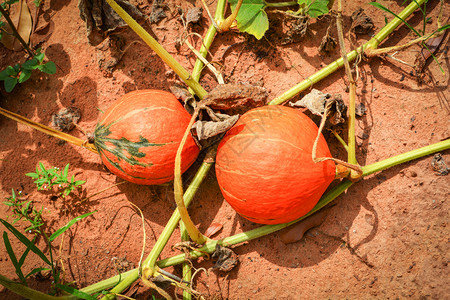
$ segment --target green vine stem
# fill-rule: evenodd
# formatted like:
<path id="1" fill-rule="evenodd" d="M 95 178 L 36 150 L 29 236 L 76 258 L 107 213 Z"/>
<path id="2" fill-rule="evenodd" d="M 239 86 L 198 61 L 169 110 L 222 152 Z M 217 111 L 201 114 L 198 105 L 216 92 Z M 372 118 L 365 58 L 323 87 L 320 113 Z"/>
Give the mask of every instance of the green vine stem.
<path id="1" fill-rule="evenodd" d="M 344 38 L 343 26 L 342 13 L 342 1 L 338 0 L 337 18 L 336 22 L 339 42 L 341 53 L 342 58 L 344 63 L 346 73 L 349 83 L 349 89 L 348 124 L 348 143 L 347 150 L 348 156 L 347 163 L 354 165 L 359 165 L 356 159 L 356 141 L 355 137 L 356 109 L 356 82 L 353 77 L 352 71 L 347 57 L 347 52 L 345 47 Z M 350 179 L 356 179 L 362 175 L 356 171 L 352 169 L 350 171 Z"/>
<path id="2" fill-rule="evenodd" d="M 183 263 L 182 268 L 182 275 L 183 273 L 182 279 L 186 281 L 191 282 L 192 278 L 192 270 L 190 265 L 188 261 L 186 259 Z M 180 222 L 180 226 L 181 240 L 183 242 L 188 241 L 190 240 L 189 235 L 185 227 L 183 222 Z M 192 298 L 191 292 L 187 290 L 183 290 L 183 300 L 191 300 Z"/>
<path id="3" fill-rule="evenodd" d="M 165 246 L 176 227 L 177 227 L 180 220 L 180 214 L 178 210 L 175 210 L 159 237 L 148 256 L 142 264 L 142 270 L 150 270 L 151 274 L 155 267 L 157 259 Z M 188 206 L 191 202 L 197 190 L 209 171 L 214 162 L 209 156 L 207 156 L 194 177 L 194 178 L 184 194 L 185 205 Z M 135 272 L 131 272 L 116 286 L 110 291 L 113 293 L 120 293 L 140 277 L 137 268 Z M 114 299 L 115 295 L 107 295 L 102 299 Z M 118 282 L 117 275 L 111 283 L 115 284 Z M 87 292 L 85 290 L 92 291 L 89 286 L 81 291 Z M 104 287 L 105 283 L 103 283 L 98 285 L 98 287 Z M 110 283 L 111 281 L 105 282 Z"/>
<path id="4" fill-rule="evenodd" d="M 114 10 L 130 27 L 134 31 L 143 39 L 148 46 L 154 50 L 159 57 L 191 88 L 198 97 L 202 99 L 207 93 L 203 88 L 197 81 L 192 78 L 188 71 L 171 56 L 150 34 L 138 23 L 124 10 L 113 0 L 105 0 Z"/>
<path id="5" fill-rule="evenodd" d="M 376 34 L 373 38 L 363 45 L 361 46 L 359 50 L 354 50 L 346 54 L 349 61 L 353 61 L 357 57 L 359 53 L 369 49 L 376 49 L 380 43 L 402 23 L 401 19 L 405 20 L 409 16 L 427 0 L 417 0 L 411 2 L 398 16 L 391 21 Z M 301 92 L 312 86 L 314 84 L 325 78 L 337 70 L 344 65 L 344 59 L 341 57 L 320 70 L 311 76 L 307 78 L 279 96 L 272 100 L 269 104 L 273 105 L 282 104 Z"/>

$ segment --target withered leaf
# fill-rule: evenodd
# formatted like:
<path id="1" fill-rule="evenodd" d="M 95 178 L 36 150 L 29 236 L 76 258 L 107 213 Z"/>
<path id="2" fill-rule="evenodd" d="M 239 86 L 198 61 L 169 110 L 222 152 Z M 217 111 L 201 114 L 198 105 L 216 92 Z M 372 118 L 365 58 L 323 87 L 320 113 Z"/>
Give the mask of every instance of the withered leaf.
<path id="1" fill-rule="evenodd" d="M 168 6 L 163 4 L 164 0 L 155 0 L 152 5 L 152 10 L 149 19 L 150 23 L 157 23 L 161 20 L 165 18 L 166 18 L 166 14 L 164 10 L 164 6 Z"/>
<path id="2" fill-rule="evenodd" d="M 337 43 L 336 39 L 331 36 L 327 33 L 323 38 L 320 45 L 319 46 L 318 51 L 323 55 L 327 55 L 334 51 L 337 45 Z"/>
<path id="3" fill-rule="evenodd" d="M 316 89 L 312 89 L 312 90 L 309 94 L 305 95 L 302 99 L 294 103 L 290 103 L 291 106 L 296 107 L 304 107 L 308 109 L 311 113 L 320 116 L 322 116 L 325 110 L 325 105 L 327 101 L 327 99 L 331 98 L 331 95 L 327 93 L 324 93 Z"/>
<path id="4" fill-rule="evenodd" d="M 373 28 L 374 26 L 372 19 L 365 13 L 363 8 L 360 8 L 355 11 L 352 14 L 351 18 L 352 22 L 351 29 L 352 31 L 358 34 L 366 34 L 370 32 Z"/>
<path id="5" fill-rule="evenodd" d="M 444 176 L 449 174 L 450 173 L 450 169 L 447 165 L 444 159 L 440 153 L 438 153 L 434 155 L 432 161 L 431 160 L 431 165 L 433 169 L 436 173 L 435 174 L 440 176 Z"/>
<path id="6" fill-rule="evenodd" d="M 32 20 L 31 15 L 25 0 L 20 0 L 19 2 L 12 5 L 10 11 L 10 18 L 16 29 L 21 38 L 28 44 L 30 38 L 32 27 Z M 22 44 L 19 41 L 12 33 L 12 29 L 6 21 L 3 29 L 10 34 L 4 34 L 1 40 L 5 47 L 11 50 L 16 51 L 21 51 L 23 48 Z"/>
<path id="7" fill-rule="evenodd" d="M 198 23 L 201 19 L 203 11 L 204 10 L 200 7 L 193 7 L 189 9 L 188 10 L 185 17 L 186 19 L 186 25 Z"/>
<path id="8" fill-rule="evenodd" d="M 80 109 L 73 107 L 67 107 L 69 108 L 64 108 L 59 111 L 55 114 L 52 115 L 52 126 L 56 129 L 60 130 L 61 131 L 69 131 L 75 127 L 75 125 L 79 120 L 81 116 Z"/>
<path id="9" fill-rule="evenodd" d="M 105 0 L 79 0 L 78 6 L 81 19 L 86 22 L 87 35 L 90 44 L 95 46 L 101 43 L 106 37 L 107 33 L 119 28 L 125 27 L 127 25 Z M 133 18 L 138 21 L 144 20 L 145 16 L 133 5 L 126 0 L 116 0 L 117 3 Z"/>
<path id="10" fill-rule="evenodd" d="M 235 253 L 230 249 L 222 246 L 218 244 L 216 244 L 216 248 L 214 252 L 211 257 L 217 260 L 213 268 L 214 269 L 224 272 L 230 272 L 238 263 L 239 262 L 237 254 Z"/>
<path id="11" fill-rule="evenodd" d="M 220 84 L 213 89 L 203 100 L 206 105 L 213 109 L 226 110 L 230 110 L 234 113 L 242 114 L 252 108 L 262 106 L 267 104 L 267 100 L 268 94 L 266 89 L 262 87 L 245 84 Z"/>
<path id="12" fill-rule="evenodd" d="M 228 116 L 225 120 L 219 121 L 198 121 L 192 126 L 193 134 L 200 140 L 205 140 L 209 138 L 220 134 L 225 132 L 235 124 L 239 120 L 239 115 Z"/>
<path id="13" fill-rule="evenodd" d="M 342 99 L 342 96 L 339 94 L 335 94 L 332 100 L 331 107 L 329 108 L 328 117 L 328 121 L 334 126 L 339 125 L 337 124 L 345 123 L 346 119 L 346 113 L 347 107 Z"/>

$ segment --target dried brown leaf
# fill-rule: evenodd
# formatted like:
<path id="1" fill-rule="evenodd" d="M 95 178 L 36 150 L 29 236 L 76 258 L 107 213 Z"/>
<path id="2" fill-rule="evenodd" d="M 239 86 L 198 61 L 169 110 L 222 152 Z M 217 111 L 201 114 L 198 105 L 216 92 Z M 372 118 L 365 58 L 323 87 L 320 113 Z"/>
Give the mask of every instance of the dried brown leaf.
<path id="1" fill-rule="evenodd" d="M 312 89 L 312 90 L 309 94 L 305 95 L 302 99 L 294 103 L 290 103 L 291 106 L 296 107 L 304 107 L 308 109 L 312 114 L 320 116 L 324 113 L 327 100 L 331 98 L 331 95 L 327 93 L 324 93 L 316 89 Z"/>
<path id="2" fill-rule="evenodd" d="M 10 17 L 18 33 L 27 44 L 29 43 L 32 27 L 32 20 L 31 15 L 25 0 L 20 0 L 19 2 L 12 5 L 10 11 Z M 9 34 L 4 34 L 1 40 L 5 47 L 11 50 L 16 51 L 20 51 L 24 48 L 17 38 L 12 35 L 12 30 L 8 23 L 5 22 L 4 28 Z"/>
<path id="3" fill-rule="evenodd" d="M 230 110 L 234 113 L 242 114 L 252 108 L 262 106 L 267 104 L 267 100 L 268 94 L 266 89 L 262 87 L 243 84 L 220 84 L 213 89 L 203 100 L 205 105 L 213 109 L 224 110 Z"/>
<path id="4" fill-rule="evenodd" d="M 127 25 L 105 0 L 79 0 L 78 6 L 81 19 L 86 22 L 86 27 L 88 39 L 90 44 L 95 46 L 101 43 L 106 37 L 108 33 L 115 30 L 115 29 L 125 27 Z M 145 19 L 145 16 L 133 5 L 126 0 L 116 0 L 117 3 L 129 14 L 136 20 L 140 21 Z"/>
<path id="5" fill-rule="evenodd" d="M 216 248 L 214 252 L 211 257 L 214 259 L 218 259 L 217 260 L 212 268 L 223 272 L 230 272 L 238 263 L 239 262 L 237 254 L 235 253 L 230 249 L 222 246 L 218 244 L 216 244 Z"/>

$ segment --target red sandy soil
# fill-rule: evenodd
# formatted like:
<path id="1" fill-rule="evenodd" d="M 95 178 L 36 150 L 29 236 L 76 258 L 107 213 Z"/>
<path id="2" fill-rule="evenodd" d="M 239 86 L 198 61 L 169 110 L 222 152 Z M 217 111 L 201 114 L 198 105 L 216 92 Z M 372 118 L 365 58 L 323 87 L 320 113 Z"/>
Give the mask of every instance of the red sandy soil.
<path id="1" fill-rule="evenodd" d="M 207 298 L 226 299 L 320 299 L 325 298 L 444 299 L 450 296 L 448 261 L 450 252 L 448 236 L 450 176 L 437 176 L 431 165 L 431 155 L 368 177 L 353 186 L 327 209 L 325 222 L 309 231 L 301 241 L 291 244 L 282 243 L 277 233 L 234 247 L 241 263 L 226 275 L 211 270 L 212 260 L 201 259 L 193 266 L 209 269 L 208 274 L 200 272 L 195 281 L 196 289 Z M 74 199 L 52 201 L 48 193 L 37 191 L 32 179 L 23 174 L 34 171 L 39 160 L 47 166 L 63 167 L 70 162 L 70 173 L 87 182 L 83 187 L 83 196 L 88 196 L 121 181 L 104 168 L 98 156 L 80 147 L 65 143 L 0 116 L 0 198 L 9 197 L 12 188 L 33 200 L 36 208 L 44 207 L 44 217 L 48 232 L 52 232 L 80 214 L 96 210 L 94 215 L 76 224 L 54 243 L 56 256 L 64 265 L 66 281 L 73 281 L 81 288 L 117 274 L 117 263 L 125 270 L 138 266 L 143 241 L 142 223 L 138 212 L 130 203 L 137 205 L 144 213 L 146 234 L 145 254 L 149 253 L 175 208 L 172 183 L 162 186 L 143 186 L 127 183 L 112 188 L 76 206 Z M 130 90 L 151 88 L 167 90 L 178 78 L 133 32 L 121 31 L 128 45 L 135 41 L 109 77 L 98 67 L 103 51 L 87 44 L 85 23 L 80 19 L 76 0 L 66 1 L 49 1 L 43 14 L 53 25 L 48 39 L 40 45 L 48 58 L 57 64 L 56 75 L 46 75 L 35 72 L 29 81 L 16 87 L 11 94 L 1 90 L 0 107 L 50 126 L 52 114 L 64 107 L 74 106 L 81 110 L 80 126 L 87 132 L 93 131 L 100 114 L 122 95 Z M 449 115 L 449 61 L 447 44 L 438 59 L 446 74 L 443 75 L 434 61 L 425 70 L 425 81 L 419 85 L 409 66 L 388 58 L 372 58 L 359 63 L 358 100 L 366 106 L 368 112 L 356 122 L 358 163 L 364 165 L 443 140 L 450 136 Z M 311 33 L 301 42 L 282 45 L 275 39 L 257 41 L 235 31 L 219 34 L 214 42 L 209 60 L 222 62 L 222 70 L 227 82 L 264 85 L 272 99 L 340 56 L 337 49 L 328 56 L 319 56 L 317 48 L 331 19 L 327 17 L 310 25 Z M 190 210 L 193 220 L 203 232 L 214 222 L 223 224 L 223 230 L 213 238 L 220 239 L 258 226 L 237 215 L 222 198 L 213 170 L 199 189 Z M 152 33 L 167 50 L 190 71 L 196 58 L 185 45 L 178 52 L 174 41 L 183 34 L 183 27 L 176 15 L 151 26 Z M 370 39 L 368 35 L 355 36 L 348 34 L 351 13 L 361 6 L 374 21 L 376 33 L 391 16 L 361 1 L 344 1 L 344 21 L 348 50 Z M 341 69 L 313 87 L 324 92 L 342 94 L 344 101 L 349 101 L 344 73 Z M 400 26 L 381 46 L 401 45 L 415 37 L 406 26 Z M 18 278 L 2 241 L 0 245 L 0 273 L 12 279 Z M 23 53 L 14 53 L 0 46 L 0 70 L 25 58 Z M 415 46 L 397 53 L 396 58 L 412 64 L 420 47 Z M 440 1 L 430 1 L 427 8 L 432 21 L 427 30 L 435 30 Z M 334 157 L 345 159 L 346 152 L 332 136 L 326 135 Z M 201 1 L 173 1 L 166 1 L 174 14 L 177 6 L 186 9 L 201 5 Z M 181 253 L 169 247 L 181 240 L 177 230 L 160 256 L 164 258 Z M 217 83 L 212 74 L 205 70 L 201 83 L 209 92 Z M 189 30 L 204 35 L 209 22 L 204 11 L 202 21 Z M 26 272 L 44 264 L 31 254 L 23 266 Z M 142 286 L 131 296 L 141 299 L 151 299 L 152 292 Z M 146 14 L 150 14 L 152 1 L 132 1 Z M 46 291 L 50 282 L 31 279 L 30 286 Z M 422 14 L 416 12 L 407 22 L 421 29 Z M 402 1 L 381 1 L 393 11 L 400 12 Z M 0 299 L 22 298 L 0 287 Z M 5 218 L 13 213 L 6 205 L 0 205 L 0 217 Z M 199 161 L 183 177 L 187 184 L 195 173 Z M 14 249 L 20 254 L 25 248 L 10 235 Z M 70 134 L 86 139 L 81 131 L 73 129 Z M 170 267 L 168 271 L 181 275 L 180 267 Z M 450 10 L 447 2 L 443 20 L 447 19 Z M 449 163 L 450 151 L 441 153 Z M 18 221 L 16 228 L 23 229 L 26 224 Z M 46 247 L 41 239 L 37 244 L 42 250 Z M 198 38 L 190 42 L 200 47 Z M 330 34 L 337 36 L 334 24 Z"/>

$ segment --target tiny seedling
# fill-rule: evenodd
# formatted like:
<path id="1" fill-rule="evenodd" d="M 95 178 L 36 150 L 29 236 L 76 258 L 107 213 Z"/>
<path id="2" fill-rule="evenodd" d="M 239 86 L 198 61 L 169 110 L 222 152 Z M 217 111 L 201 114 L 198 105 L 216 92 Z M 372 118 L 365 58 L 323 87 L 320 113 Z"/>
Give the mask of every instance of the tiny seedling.
<path id="1" fill-rule="evenodd" d="M 38 190 L 51 190 L 55 186 L 60 190 L 59 195 L 64 198 L 77 188 L 81 188 L 81 185 L 87 181 L 80 180 L 76 180 L 73 174 L 69 180 L 68 173 L 69 167 L 69 163 L 65 166 L 63 171 L 56 167 L 46 169 L 42 162 L 40 162 L 36 168 L 36 172 L 27 173 L 26 176 L 33 178 Z"/>
<path id="2" fill-rule="evenodd" d="M 33 70 L 37 69 L 44 73 L 51 74 L 56 74 L 56 66 L 54 62 L 50 61 L 44 63 L 44 59 L 45 55 L 38 48 L 36 55 L 31 59 L 26 61 L 22 64 L 17 64 L 13 66 L 8 66 L 4 70 L 0 72 L 0 81 L 4 81 L 4 85 L 6 92 L 11 92 L 18 83 L 22 83 L 28 80 L 31 76 Z"/>
<path id="3" fill-rule="evenodd" d="M 15 224 L 18 221 L 23 220 L 23 219 L 29 222 L 31 224 L 24 230 L 27 231 L 34 232 L 37 234 L 42 234 L 40 229 L 44 224 L 42 217 L 43 208 L 37 210 L 33 207 L 32 200 L 21 200 L 22 191 L 19 191 L 17 196 L 12 188 L 12 195 L 6 198 L 7 201 L 2 202 L 6 205 L 11 207 L 13 211 L 13 215 L 14 219 L 11 224 Z"/>

